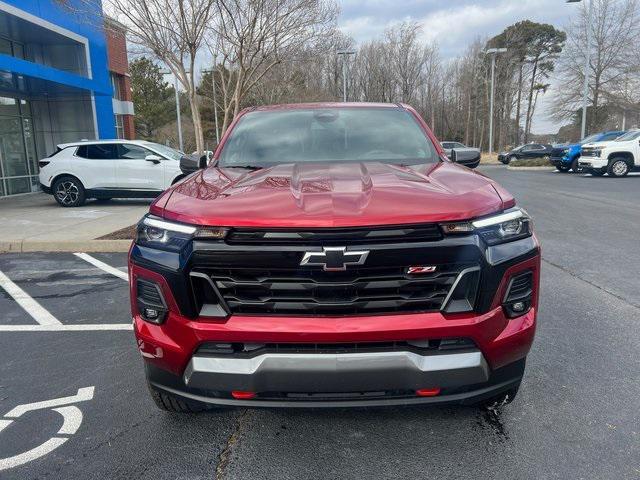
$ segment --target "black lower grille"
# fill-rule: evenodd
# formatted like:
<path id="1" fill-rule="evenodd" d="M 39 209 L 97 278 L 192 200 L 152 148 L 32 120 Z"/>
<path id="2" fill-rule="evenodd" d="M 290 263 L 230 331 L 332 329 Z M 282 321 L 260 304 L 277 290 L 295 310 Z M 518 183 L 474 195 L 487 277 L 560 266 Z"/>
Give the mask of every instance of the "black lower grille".
<path id="1" fill-rule="evenodd" d="M 407 267 L 350 269 L 343 272 L 325 272 L 320 270 L 284 269 L 206 269 L 203 273 L 209 276 L 231 313 L 254 314 L 348 315 L 354 314 L 439 311 L 459 274 L 470 265 L 450 264 L 437 266 L 436 272 L 427 274 L 411 275 L 407 273 Z"/>
<path id="2" fill-rule="evenodd" d="M 238 357 L 253 357 L 267 353 L 336 354 L 372 352 L 385 352 L 408 351 L 423 354 L 456 350 L 465 350 L 477 348 L 475 343 L 471 338 L 457 337 L 450 338 L 421 340 L 378 342 L 348 343 L 231 343 L 207 342 L 200 345 L 196 351 L 196 355 L 207 356 L 217 356 L 232 355 Z"/>

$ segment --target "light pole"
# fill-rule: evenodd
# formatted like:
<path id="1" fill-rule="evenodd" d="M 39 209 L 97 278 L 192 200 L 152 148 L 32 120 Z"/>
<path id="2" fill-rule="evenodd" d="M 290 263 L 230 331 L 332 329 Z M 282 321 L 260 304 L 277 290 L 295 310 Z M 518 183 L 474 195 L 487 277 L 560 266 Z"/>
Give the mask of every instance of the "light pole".
<path id="1" fill-rule="evenodd" d="M 586 39 L 587 43 L 586 48 L 586 60 L 584 68 L 583 102 L 582 107 L 582 116 L 581 139 L 585 139 L 586 135 L 587 107 L 588 99 L 588 87 L 591 51 L 591 21 L 593 9 L 593 1 L 586 0 L 584 1 L 589 1 L 589 5 L 587 14 L 586 35 Z M 567 3 L 578 3 L 583 0 L 566 0 Z"/>
<path id="2" fill-rule="evenodd" d="M 174 75 L 174 86 L 176 103 L 176 107 L 177 127 L 178 131 L 179 147 L 180 151 L 184 152 L 183 138 L 181 120 L 180 104 L 179 91 L 179 85 L 178 81 L 177 76 Z M 160 73 L 164 75 L 170 75 L 172 72 L 168 70 L 161 70 Z"/>
<path id="3" fill-rule="evenodd" d="M 357 53 L 352 50 L 338 50 L 336 55 L 343 55 L 343 102 L 347 103 L 347 66 L 348 68 L 347 57 L 349 55 L 354 55 Z"/>
<path id="4" fill-rule="evenodd" d="M 216 63 L 216 59 L 214 57 L 214 62 L 212 70 L 202 70 L 202 73 L 211 73 L 212 83 L 213 102 L 214 110 L 214 114 L 216 134 L 216 145 L 220 143 L 219 136 L 218 114 L 217 107 L 216 85 L 215 74 Z"/>
<path id="5" fill-rule="evenodd" d="M 492 48 L 487 50 L 483 53 L 491 55 L 491 81 L 490 104 L 489 133 L 489 154 L 493 154 L 493 129 L 494 107 L 494 95 L 495 69 L 496 57 L 499 53 L 503 53 L 507 52 L 507 48 Z"/>

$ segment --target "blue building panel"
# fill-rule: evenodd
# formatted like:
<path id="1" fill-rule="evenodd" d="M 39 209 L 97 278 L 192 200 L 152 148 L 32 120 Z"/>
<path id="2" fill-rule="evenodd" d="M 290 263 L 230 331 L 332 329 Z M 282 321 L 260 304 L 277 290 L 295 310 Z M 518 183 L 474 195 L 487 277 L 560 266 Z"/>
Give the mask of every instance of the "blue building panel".
<path id="1" fill-rule="evenodd" d="M 110 77 L 107 38 L 101 0 L 0 0 L 0 197 L 38 190 L 38 159 L 45 157 L 54 151 L 57 144 L 86 139 L 109 139 L 117 136 L 114 113 L 113 90 Z"/>

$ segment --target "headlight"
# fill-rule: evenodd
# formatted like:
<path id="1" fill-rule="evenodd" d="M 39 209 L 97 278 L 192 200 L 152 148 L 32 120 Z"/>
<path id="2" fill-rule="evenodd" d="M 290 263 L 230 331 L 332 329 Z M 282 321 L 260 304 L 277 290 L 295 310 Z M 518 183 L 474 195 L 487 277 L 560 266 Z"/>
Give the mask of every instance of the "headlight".
<path id="1" fill-rule="evenodd" d="M 531 220 L 527 212 L 519 208 L 514 208 L 500 214 L 484 218 L 469 222 L 453 223 L 441 225 L 446 235 L 474 232 L 478 233 L 489 246 L 512 241 L 531 236 L 532 232 L 531 227 Z"/>
<path id="2" fill-rule="evenodd" d="M 562 153 L 565 155 L 569 153 L 570 151 L 570 149 L 566 148 L 568 149 L 564 149 Z"/>
<path id="3" fill-rule="evenodd" d="M 136 243 L 143 246 L 178 252 L 182 250 L 192 239 L 197 238 L 213 240 L 221 240 L 226 236 L 227 228 L 211 227 L 198 227 L 191 225 L 166 221 L 151 215 L 147 215 L 138 224 L 137 228 Z"/>

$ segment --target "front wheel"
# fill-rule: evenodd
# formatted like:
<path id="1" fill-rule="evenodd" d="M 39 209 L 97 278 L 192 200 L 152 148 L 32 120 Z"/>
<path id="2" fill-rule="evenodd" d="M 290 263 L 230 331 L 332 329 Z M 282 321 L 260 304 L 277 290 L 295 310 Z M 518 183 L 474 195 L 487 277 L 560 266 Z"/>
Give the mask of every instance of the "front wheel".
<path id="1" fill-rule="evenodd" d="M 579 166 L 579 158 L 575 158 L 577 159 L 574 159 L 571 165 L 571 170 L 575 173 L 582 173 L 583 171 L 582 167 Z"/>
<path id="2" fill-rule="evenodd" d="M 52 188 L 53 193 L 56 200 L 62 207 L 78 207 L 84 205 L 86 198 L 86 193 L 83 185 L 77 178 L 70 176 L 64 176 L 56 180 L 53 185 Z"/>
<path id="3" fill-rule="evenodd" d="M 556 167 L 558 171 L 562 173 L 566 173 L 569 171 L 570 167 L 567 166 L 562 163 L 561 163 L 556 166 Z"/>
<path id="4" fill-rule="evenodd" d="M 610 161 L 607 172 L 610 176 L 617 177 L 624 177 L 629 173 L 631 169 L 626 159 L 622 158 L 615 158 Z"/>

